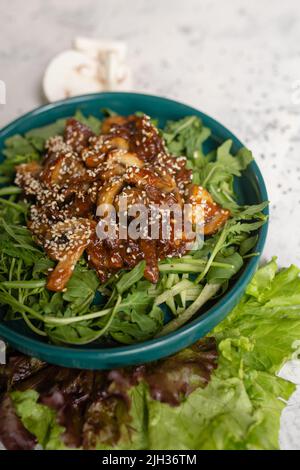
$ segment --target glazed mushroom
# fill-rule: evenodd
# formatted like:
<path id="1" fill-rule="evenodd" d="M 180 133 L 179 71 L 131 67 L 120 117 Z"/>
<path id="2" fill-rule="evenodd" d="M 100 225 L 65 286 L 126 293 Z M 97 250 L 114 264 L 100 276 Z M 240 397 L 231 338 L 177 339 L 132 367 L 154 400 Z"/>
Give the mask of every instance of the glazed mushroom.
<path id="1" fill-rule="evenodd" d="M 175 218 L 170 217 L 170 236 L 165 239 L 162 228 L 165 221 L 159 215 L 156 219 L 159 225 L 158 239 L 148 240 L 149 228 L 145 229 L 137 239 L 133 236 L 99 239 L 96 229 L 99 218 L 110 214 L 109 204 L 117 210 L 112 221 L 124 223 L 121 216 L 128 210 L 129 217 L 126 221 L 126 230 L 134 217 L 135 204 L 142 204 L 148 208 L 158 205 L 173 211 L 175 206 L 181 210 L 185 202 L 192 205 L 191 222 L 196 223 L 196 208 L 198 204 L 203 210 L 204 235 L 212 235 L 230 218 L 230 212 L 221 208 L 206 190 L 196 185 L 191 185 L 192 173 L 187 167 L 186 157 L 174 157 L 166 150 L 163 138 L 147 116 L 132 115 L 127 117 L 113 116 L 103 121 L 102 134 L 96 135 L 86 126 L 74 119 L 67 120 L 64 134 L 49 139 L 46 144 L 46 152 L 41 165 L 34 162 L 17 166 L 16 182 L 32 200 L 29 216 L 28 226 L 38 243 L 44 247 L 49 257 L 58 262 L 56 268 L 50 273 L 47 284 L 48 289 L 59 292 L 65 288 L 77 262 L 86 250 L 89 265 L 95 269 L 102 282 L 121 269 L 132 269 L 141 259 L 146 261 L 145 278 L 155 283 L 159 278 L 158 259 L 182 255 L 189 250 L 189 240 L 185 233 L 179 240 L 175 235 Z M 109 206 L 101 214 L 97 207 L 102 205 Z M 126 198 L 127 206 L 121 206 L 122 197 Z M 116 224 L 117 235 L 120 227 Z"/>
<path id="2" fill-rule="evenodd" d="M 115 178 L 111 181 L 110 181 L 102 186 L 98 194 L 97 203 L 98 207 L 99 206 L 103 204 L 108 204 L 113 205 L 115 200 L 115 197 L 119 194 L 123 187 L 124 183 L 122 178 Z"/>
<path id="3" fill-rule="evenodd" d="M 52 291 L 62 291 L 65 287 L 72 274 L 77 262 L 90 242 L 91 236 L 95 228 L 95 223 L 87 219 L 73 218 L 55 224 L 48 230 L 45 236 L 45 240 L 44 247 L 49 257 L 58 262 L 54 270 L 49 274 L 47 282 L 47 288 Z"/>
<path id="4" fill-rule="evenodd" d="M 211 235 L 217 231 L 223 226 L 230 216 L 230 211 L 222 209 L 222 207 L 215 202 L 210 194 L 207 190 L 200 186 L 196 185 L 191 185 L 189 192 L 188 202 L 194 206 L 193 214 L 193 218 L 192 222 L 195 223 L 196 221 L 196 208 L 202 208 L 204 221 L 204 235 Z"/>
<path id="5" fill-rule="evenodd" d="M 18 186 L 22 187 L 26 195 L 31 196 L 35 195 L 40 189 L 39 175 L 42 169 L 41 165 L 34 161 L 29 163 L 16 166 L 16 173 L 15 182 Z"/>
<path id="6" fill-rule="evenodd" d="M 138 187 L 142 187 L 153 186 L 158 189 L 164 192 L 168 193 L 174 191 L 176 188 L 176 184 L 174 180 L 171 176 L 167 175 L 161 175 L 149 169 L 143 168 L 131 168 L 125 173 L 124 181 L 130 184 L 136 185 Z"/>

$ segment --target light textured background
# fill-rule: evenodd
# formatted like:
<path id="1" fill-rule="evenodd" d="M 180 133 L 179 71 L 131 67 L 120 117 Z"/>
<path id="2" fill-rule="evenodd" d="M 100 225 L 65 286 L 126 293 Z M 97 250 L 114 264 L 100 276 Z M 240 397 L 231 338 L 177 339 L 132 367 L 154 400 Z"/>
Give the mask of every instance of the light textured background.
<path id="1" fill-rule="evenodd" d="M 277 255 L 281 264 L 300 263 L 300 14 L 300 0 L 229 0 L 222 2 L 214 0 L 40 0 L 0 0 L 0 79 L 5 81 L 7 88 L 7 105 L 0 105 L 0 126 L 43 102 L 41 83 L 43 72 L 49 60 L 57 53 L 70 47 L 72 39 L 77 35 L 125 40 L 128 44 L 136 91 L 151 92 L 181 100 L 196 107 L 218 119 L 235 133 L 253 151 L 265 177 L 271 203 L 271 222 L 265 258 Z M 283 447 L 300 446 L 300 441 L 282 436 Z M 300 410 L 299 399 L 292 403 L 293 423 Z M 287 419 L 290 426 L 288 436 L 294 436 L 291 420 Z"/>

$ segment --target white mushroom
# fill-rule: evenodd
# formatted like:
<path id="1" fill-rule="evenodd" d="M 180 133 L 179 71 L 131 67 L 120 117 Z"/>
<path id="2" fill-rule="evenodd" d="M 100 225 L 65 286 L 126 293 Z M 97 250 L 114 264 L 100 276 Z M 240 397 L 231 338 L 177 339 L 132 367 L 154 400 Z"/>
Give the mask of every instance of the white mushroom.
<path id="1" fill-rule="evenodd" d="M 122 42 L 100 41 L 83 38 L 77 38 L 75 41 L 75 50 L 68 50 L 61 53 L 54 58 L 47 67 L 44 77 L 43 84 L 44 94 L 50 102 L 82 94 L 110 90 L 129 90 L 131 86 L 130 72 L 125 60 L 126 54 L 126 47 Z"/>

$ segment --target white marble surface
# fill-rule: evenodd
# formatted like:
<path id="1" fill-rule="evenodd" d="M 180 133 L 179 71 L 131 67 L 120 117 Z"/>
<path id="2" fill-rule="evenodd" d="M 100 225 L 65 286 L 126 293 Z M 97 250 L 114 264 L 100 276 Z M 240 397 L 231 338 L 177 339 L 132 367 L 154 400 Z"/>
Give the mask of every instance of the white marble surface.
<path id="1" fill-rule="evenodd" d="M 150 92 L 181 100 L 198 108 L 219 120 L 236 134 L 254 153 L 267 183 L 271 205 L 271 217 L 269 235 L 264 255 L 266 259 L 277 254 L 281 265 L 300 262 L 300 27 L 300 0 L 229 0 L 222 2 L 215 0 L 142 0 L 137 1 L 107 0 L 13 0 L 0 2 L 0 79 L 5 81 L 7 89 L 7 105 L 0 105 L 0 126 L 43 102 L 41 80 L 46 64 L 57 52 L 68 48 L 76 35 L 125 40 L 128 44 L 136 91 Z M 292 400 L 293 409 L 300 409 L 299 391 L 298 401 Z M 288 448 L 287 438 L 281 436 L 284 448 Z"/>
<path id="2" fill-rule="evenodd" d="M 284 365 L 279 374 L 281 378 L 288 380 L 294 383 L 297 387 L 295 391 L 289 399 L 287 405 L 284 409 L 281 415 L 281 424 L 279 438 L 281 450 L 300 450 L 300 359 L 292 359 Z"/>

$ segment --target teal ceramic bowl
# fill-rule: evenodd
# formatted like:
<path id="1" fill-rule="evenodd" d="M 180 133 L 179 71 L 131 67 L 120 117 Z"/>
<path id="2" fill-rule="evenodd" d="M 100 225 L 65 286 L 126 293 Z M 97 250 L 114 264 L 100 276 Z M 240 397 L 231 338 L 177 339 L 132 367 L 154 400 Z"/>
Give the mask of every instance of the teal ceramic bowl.
<path id="1" fill-rule="evenodd" d="M 33 334 L 21 321 L 13 322 L 0 322 L 0 336 L 17 350 L 55 364 L 71 367 L 91 369 L 106 369 L 142 363 L 159 359 L 172 354 L 190 345 L 211 331 L 232 309 L 236 305 L 253 275 L 259 262 L 259 256 L 249 259 L 241 272 L 228 291 L 206 310 L 177 331 L 163 337 L 134 345 L 109 348 L 93 344 L 83 347 L 58 346 L 49 344 Z M 0 152 L 3 147 L 5 139 L 15 134 L 22 134 L 32 129 L 46 125 L 60 118 L 71 116 L 79 109 L 86 115 L 102 116 L 101 109 L 108 108 L 124 115 L 140 111 L 158 119 L 161 126 L 168 120 L 177 120 L 188 115 L 198 115 L 212 131 L 212 137 L 208 143 L 210 149 L 228 139 L 232 139 L 234 154 L 243 145 L 233 134 L 212 118 L 193 108 L 175 101 L 155 96 L 132 93 L 101 93 L 77 97 L 41 107 L 19 118 L 0 131 Z M 256 204 L 268 199 L 264 181 L 256 163 L 252 162 L 242 176 L 236 180 L 235 185 L 240 202 L 244 204 Z M 267 223 L 259 231 L 259 237 L 254 251 L 262 253 L 267 233 Z"/>

